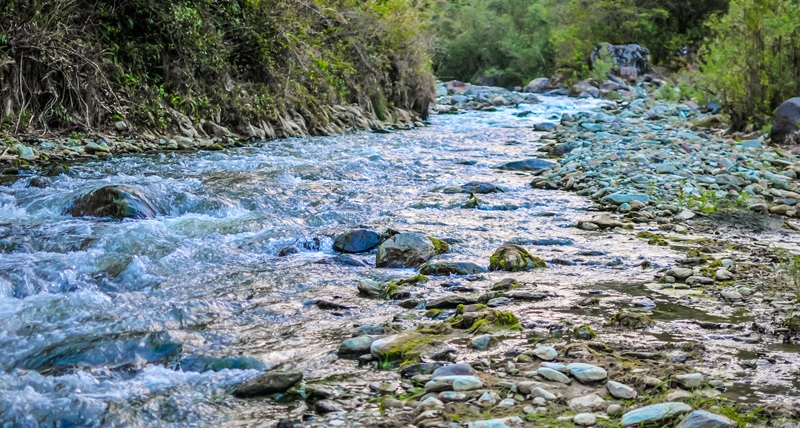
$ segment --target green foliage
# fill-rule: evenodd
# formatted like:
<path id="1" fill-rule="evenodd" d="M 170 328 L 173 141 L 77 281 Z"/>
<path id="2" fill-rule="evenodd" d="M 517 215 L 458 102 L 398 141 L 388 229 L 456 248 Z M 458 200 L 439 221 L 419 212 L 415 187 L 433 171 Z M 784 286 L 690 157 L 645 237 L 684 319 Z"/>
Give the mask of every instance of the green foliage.
<path id="1" fill-rule="evenodd" d="M 701 83 L 720 99 L 725 110 L 730 116 L 732 130 L 742 130 L 750 123 L 759 127 L 766 123 L 772 112 L 782 101 L 800 93 L 800 4 L 792 0 L 732 0 L 727 14 L 709 19 L 709 26 L 715 35 L 705 50 Z"/>
<path id="2" fill-rule="evenodd" d="M 440 78 L 473 81 L 483 78 L 489 83 L 505 86 L 525 84 L 530 77 L 552 72 L 552 52 L 549 42 L 550 27 L 547 10 L 540 0 L 468 0 L 462 1 L 443 1 L 437 21 L 438 39 L 435 58 L 435 72 Z"/>
<path id="3" fill-rule="evenodd" d="M 358 1 L 354 0 L 178 0 L 134 0 L 123 2 L 90 2 L 86 0 L 34 0 L 0 8 L 0 84 L 0 99 L 13 101 L 10 106 L 0 106 L 0 117 L 8 116 L 10 109 L 29 108 L 40 122 L 34 126 L 56 129 L 75 128 L 89 129 L 106 123 L 111 111 L 133 122 L 164 128 L 178 125 L 169 109 L 174 109 L 197 121 L 207 118 L 233 127 L 262 120 L 273 122 L 278 116 L 301 117 L 312 131 L 326 119 L 319 117 L 321 105 L 356 103 L 382 116 L 390 107 L 412 108 L 424 116 L 434 91 L 430 65 L 432 46 L 427 3 L 417 0 Z"/>

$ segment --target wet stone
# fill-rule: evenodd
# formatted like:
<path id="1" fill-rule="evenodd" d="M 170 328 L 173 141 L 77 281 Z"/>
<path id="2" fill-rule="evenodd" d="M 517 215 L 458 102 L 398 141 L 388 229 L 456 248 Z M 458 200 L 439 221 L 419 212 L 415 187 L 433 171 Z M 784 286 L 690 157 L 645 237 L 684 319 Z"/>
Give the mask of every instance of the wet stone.
<path id="1" fill-rule="evenodd" d="M 521 418 L 516 416 L 509 417 L 500 419 L 482 420 L 470 422 L 468 425 L 469 428 L 502 428 L 519 427 L 523 427 L 525 423 Z"/>
<path id="2" fill-rule="evenodd" d="M 266 373 L 247 382 L 243 385 L 234 390 L 233 395 L 239 397 L 246 397 L 263 396 L 278 393 L 282 393 L 303 379 L 303 373 L 299 371 L 272 371 Z"/>
<path id="3" fill-rule="evenodd" d="M 377 247 L 379 244 L 380 237 L 378 233 L 363 229 L 349 231 L 336 237 L 333 244 L 333 250 L 338 252 L 349 253 L 360 253 L 367 252 Z"/>
<path id="4" fill-rule="evenodd" d="M 478 350 L 486 350 L 498 343 L 498 340 L 489 334 L 485 334 L 476 337 L 471 340 L 469 344 L 471 348 Z"/>
<path id="5" fill-rule="evenodd" d="M 347 339 L 342 342 L 339 348 L 339 355 L 354 355 L 356 356 L 368 353 L 370 352 L 370 348 L 373 342 L 377 340 L 380 337 L 376 335 L 366 335 Z"/>
<path id="6" fill-rule="evenodd" d="M 344 409 L 337 403 L 331 400 L 321 400 L 316 403 L 315 407 L 315 411 L 320 414 L 325 414 L 344 411 Z"/>

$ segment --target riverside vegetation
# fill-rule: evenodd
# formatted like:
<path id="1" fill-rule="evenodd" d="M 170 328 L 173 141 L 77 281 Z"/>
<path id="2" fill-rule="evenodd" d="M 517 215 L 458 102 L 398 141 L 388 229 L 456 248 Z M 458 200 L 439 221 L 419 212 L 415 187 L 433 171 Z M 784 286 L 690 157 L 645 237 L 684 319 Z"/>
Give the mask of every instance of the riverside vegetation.
<path id="1" fill-rule="evenodd" d="M 619 427 L 797 427 L 799 423 L 800 261 L 800 158 L 792 148 L 800 101 L 788 100 L 773 117 L 772 108 L 795 91 L 787 80 L 757 86 L 753 76 L 785 76 L 795 29 L 781 17 L 797 12 L 791 3 L 748 0 L 706 4 L 688 16 L 670 2 L 655 10 L 633 1 L 548 4 L 536 2 L 225 2 L 137 2 L 135 9 L 115 3 L 85 11 L 82 2 L 59 0 L 60 10 L 36 1 L 6 4 L 3 41 L 5 114 L 5 169 L 0 187 L 0 419 L 4 426 Z M 672 45 L 708 36 L 700 75 L 654 74 L 642 47 L 600 46 L 592 68 L 561 60 L 568 38 L 597 33 L 616 43 L 614 32 L 601 33 L 607 20 L 650 44 L 655 62 L 665 65 Z M 432 81 L 427 20 L 440 27 L 442 44 L 466 35 L 472 44 L 490 39 L 508 58 L 482 58 L 471 74 L 486 85 Z M 531 61 L 507 62 L 499 80 L 548 74 L 514 90 L 489 84 L 485 66 L 520 57 L 507 34 L 498 39 L 469 36 L 487 16 L 510 25 L 503 31 L 528 32 Z M 711 69 L 731 64 L 735 29 L 754 32 L 745 42 L 773 46 L 770 58 L 709 76 Z M 133 40 L 115 63 L 91 55 L 111 40 Z M 20 42 L 43 27 L 53 32 L 51 50 Z M 262 76 L 237 61 L 242 50 L 269 64 Z M 107 78 L 118 71 L 139 73 L 130 88 Z M 191 102 L 171 104 L 208 95 L 211 110 L 194 109 Z M 319 58 L 339 64 L 323 80 Z M 249 105 L 259 94 L 272 97 L 270 107 Z M 151 57 L 138 37 L 163 46 Z M 75 30 L 83 33 L 80 44 L 65 43 Z M 175 49 L 194 51 L 191 65 Z M 71 113 L 54 121 L 48 108 Z M 434 65 L 441 74 L 448 59 L 438 58 Z M 573 13 L 576 22 L 551 27 Z M 166 31 L 166 23 L 193 34 Z M 99 85 L 81 84 L 94 73 Z M 116 116 L 97 115 L 112 106 Z M 57 132 L 33 137 L 20 132 Z M 73 64 L 53 71 L 62 59 Z"/>

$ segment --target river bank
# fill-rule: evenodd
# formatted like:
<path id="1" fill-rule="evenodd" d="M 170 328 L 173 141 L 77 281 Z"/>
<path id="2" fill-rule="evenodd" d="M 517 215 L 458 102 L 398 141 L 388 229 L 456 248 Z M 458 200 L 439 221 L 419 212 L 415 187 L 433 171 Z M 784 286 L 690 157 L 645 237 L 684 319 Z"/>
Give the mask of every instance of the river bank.
<path id="1" fill-rule="evenodd" d="M 790 214 L 795 183 L 787 173 L 798 159 L 758 145 L 723 138 L 720 131 L 691 129 L 709 116 L 689 107 L 641 99 L 615 101 L 486 92 L 460 102 L 442 94 L 437 110 L 458 114 L 433 115 L 430 126 L 403 132 L 278 140 L 265 147 L 251 146 L 183 154 L 127 155 L 73 164 L 74 177 L 59 175 L 41 189 L 22 181 L 0 188 L 4 254 L 0 316 L 6 329 L 2 342 L 0 413 L 5 423 L 44 426 L 73 422 L 87 426 L 432 426 L 475 427 L 537 426 L 675 424 L 695 409 L 687 425 L 709 418 L 718 424 L 797 426 L 797 330 L 791 319 L 797 305 L 791 265 L 778 266 L 800 250 Z M 63 207 L 89 190 L 108 184 L 136 186 L 151 200 L 157 215 L 152 219 L 112 222 L 63 215 Z M 420 233 L 419 247 L 435 263 L 424 268 L 378 268 L 395 233 Z M 352 228 L 375 233 L 365 253 L 347 254 L 340 251 L 358 241 L 336 239 Z M 516 248 L 494 255 L 507 242 L 525 248 L 530 258 Z M 764 214 L 786 204 L 785 216 Z M 374 250 L 383 239 L 384 254 Z"/>

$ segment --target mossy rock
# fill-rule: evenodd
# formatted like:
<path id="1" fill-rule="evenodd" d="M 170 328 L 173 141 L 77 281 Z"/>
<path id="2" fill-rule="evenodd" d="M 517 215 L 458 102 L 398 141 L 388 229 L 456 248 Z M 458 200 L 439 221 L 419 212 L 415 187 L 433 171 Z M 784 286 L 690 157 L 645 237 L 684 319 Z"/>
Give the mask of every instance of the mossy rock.
<path id="1" fill-rule="evenodd" d="M 591 340 L 595 338 L 596 334 L 594 330 L 587 324 L 583 324 L 574 328 L 573 331 L 575 338 L 582 340 Z"/>
<path id="2" fill-rule="evenodd" d="M 138 188 L 122 185 L 109 185 L 88 192 L 75 199 L 66 209 L 64 213 L 76 217 L 93 217 L 119 219 L 129 218 L 134 219 L 150 219 L 156 217 L 156 209 L 144 194 Z"/>
<path id="3" fill-rule="evenodd" d="M 546 262 L 540 258 L 533 256 L 525 249 L 520 246 L 509 244 L 504 244 L 498 248 L 490 258 L 489 271 L 508 271 L 512 272 L 527 271 L 539 268 L 546 268 Z"/>
<path id="4" fill-rule="evenodd" d="M 440 343 L 439 336 L 414 332 L 405 332 L 376 340 L 371 346 L 370 351 L 372 356 L 380 360 L 382 366 L 387 367 L 419 361 L 420 357 L 427 352 Z"/>
<path id="5" fill-rule="evenodd" d="M 449 251 L 449 244 L 443 240 L 430 236 L 426 237 L 430 240 L 434 247 L 436 255 L 448 253 Z"/>
<path id="6" fill-rule="evenodd" d="M 612 316 L 609 322 L 609 324 L 631 329 L 642 329 L 650 327 L 654 325 L 654 321 L 649 316 L 640 313 L 626 312 L 623 311 Z"/>
<path id="7" fill-rule="evenodd" d="M 460 329 L 466 329 L 471 333 L 479 332 L 484 333 L 492 332 L 500 329 L 522 331 L 523 329 L 517 316 L 510 312 L 491 309 L 478 312 L 467 312 L 459 315 L 452 320 L 452 327 Z"/>
<path id="8" fill-rule="evenodd" d="M 390 282 L 383 285 L 382 288 L 381 298 L 386 299 L 397 299 L 401 296 L 400 287 L 405 285 L 422 284 L 426 283 L 430 280 L 428 277 L 422 274 L 418 274 L 411 277 Z"/>
<path id="9" fill-rule="evenodd" d="M 494 284 L 491 288 L 492 291 L 507 291 L 518 288 L 522 285 L 515 279 L 508 278 L 500 281 Z"/>
<path id="10" fill-rule="evenodd" d="M 635 235 L 639 238 L 648 239 L 648 244 L 652 245 L 665 246 L 669 245 L 666 237 L 662 235 L 644 231 L 640 232 Z"/>

